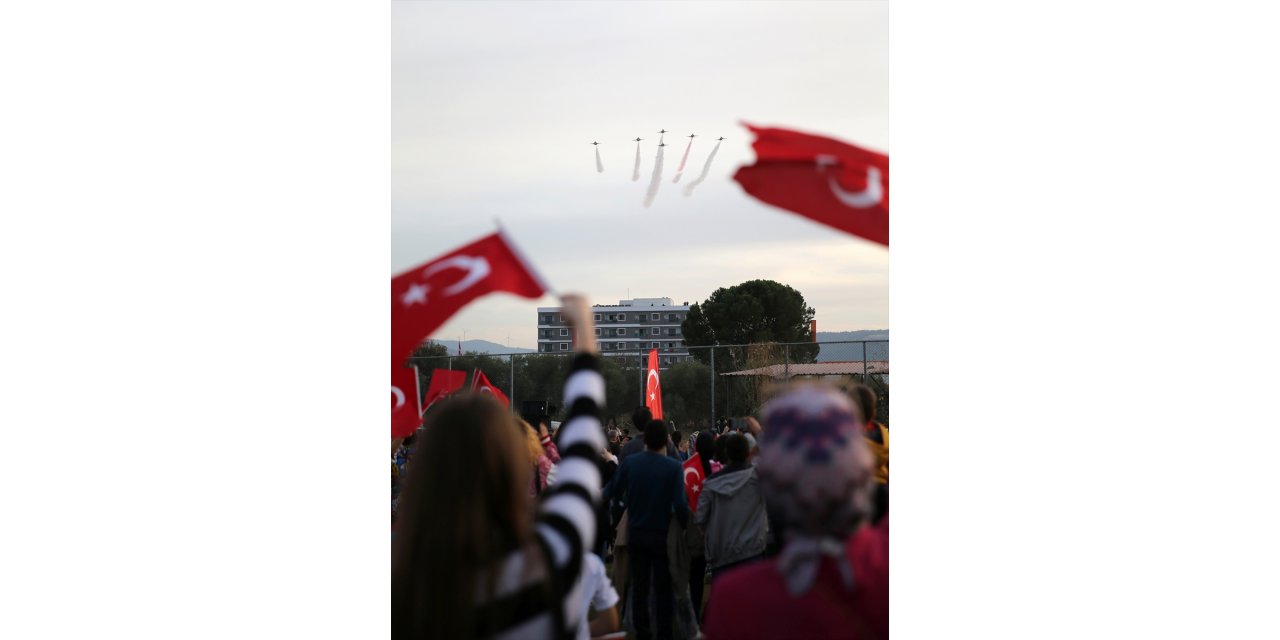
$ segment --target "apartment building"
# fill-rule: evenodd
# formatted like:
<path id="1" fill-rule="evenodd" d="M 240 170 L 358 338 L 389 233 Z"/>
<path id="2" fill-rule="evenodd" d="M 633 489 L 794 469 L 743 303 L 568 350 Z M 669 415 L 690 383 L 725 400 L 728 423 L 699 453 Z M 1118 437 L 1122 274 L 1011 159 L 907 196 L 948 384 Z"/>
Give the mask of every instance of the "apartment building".
<path id="1" fill-rule="evenodd" d="M 671 298 L 638 298 L 629 300 L 620 300 L 617 305 L 593 305 L 593 311 L 597 338 L 603 356 L 610 357 L 630 357 L 637 361 L 651 349 L 658 349 L 660 369 L 690 358 L 681 330 L 681 325 L 689 309 L 689 304 L 674 305 Z M 572 350 L 570 332 L 562 316 L 560 307 L 538 307 L 538 352 L 543 353 L 568 353 Z"/>

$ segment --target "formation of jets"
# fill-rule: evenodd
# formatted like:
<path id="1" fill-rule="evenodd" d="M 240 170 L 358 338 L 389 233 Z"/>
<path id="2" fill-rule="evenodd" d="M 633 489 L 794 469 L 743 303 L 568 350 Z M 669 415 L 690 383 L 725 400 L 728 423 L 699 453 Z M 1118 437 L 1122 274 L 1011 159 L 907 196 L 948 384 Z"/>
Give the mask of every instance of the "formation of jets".
<path id="1" fill-rule="evenodd" d="M 662 129 L 657 133 L 665 134 L 668 130 Z M 643 140 L 642 138 L 638 137 L 634 139 L 635 142 L 639 142 Z M 695 134 L 690 134 L 688 137 L 691 139 L 697 136 Z M 725 139 L 723 136 L 716 139 L 717 141 L 721 141 Z M 597 142 L 590 143 L 594 146 L 597 146 L 601 143 Z M 660 142 L 658 146 L 665 146 L 665 144 Z"/>

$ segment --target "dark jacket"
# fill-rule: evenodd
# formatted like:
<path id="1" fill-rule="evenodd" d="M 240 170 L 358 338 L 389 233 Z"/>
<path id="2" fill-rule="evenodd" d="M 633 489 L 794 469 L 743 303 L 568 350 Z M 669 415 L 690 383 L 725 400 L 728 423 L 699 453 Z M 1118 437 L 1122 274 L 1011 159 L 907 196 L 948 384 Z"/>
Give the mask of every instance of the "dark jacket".
<path id="1" fill-rule="evenodd" d="M 682 527 L 686 525 L 690 514 L 683 482 L 682 469 L 680 463 L 660 453 L 645 451 L 625 459 L 604 491 L 606 500 L 622 495 L 628 511 L 629 530 L 646 532 L 665 538 L 670 522 L 670 517 L 674 513 Z"/>

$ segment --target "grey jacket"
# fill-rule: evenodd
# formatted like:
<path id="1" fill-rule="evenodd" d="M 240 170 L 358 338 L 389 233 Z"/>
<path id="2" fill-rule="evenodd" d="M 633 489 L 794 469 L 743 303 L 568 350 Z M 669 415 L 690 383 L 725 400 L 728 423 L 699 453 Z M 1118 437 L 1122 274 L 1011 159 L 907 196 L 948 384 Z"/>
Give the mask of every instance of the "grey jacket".
<path id="1" fill-rule="evenodd" d="M 699 498 L 695 521 L 705 532 L 707 566 L 714 568 L 761 554 L 765 550 L 768 530 L 764 498 L 755 467 L 750 465 L 744 469 L 719 473 L 705 481 Z"/>

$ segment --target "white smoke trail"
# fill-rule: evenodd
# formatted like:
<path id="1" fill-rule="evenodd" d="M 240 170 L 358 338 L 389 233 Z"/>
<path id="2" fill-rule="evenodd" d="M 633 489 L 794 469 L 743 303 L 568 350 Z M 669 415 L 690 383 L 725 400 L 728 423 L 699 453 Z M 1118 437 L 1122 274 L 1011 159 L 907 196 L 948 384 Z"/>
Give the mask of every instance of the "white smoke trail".
<path id="1" fill-rule="evenodd" d="M 598 145 L 595 151 L 597 171 L 603 173 L 604 169 L 599 152 Z"/>
<path id="2" fill-rule="evenodd" d="M 633 171 L 633 175 L 632 180 L 637 182 L 640 177 L 640 165 L 641 161 L 640 150 L 640 145 L 637 140 L 635 159 L 635 163 Z"/>
<path id="3" fill-rule="evenodd" d="M 647 190 L 644 202 L 644 207 L 648 208 L 652 203 L 657 193 L 661 183 L 660 180 L 663 166 L 664 146 L 658 146 L 651 182 Z"/>
<path id="4" fill-rule="evenodd" d="M 691 149 L 693 138 L 690 138 L 689 142 L 683 155 L 681 162 L 673 179 L 672 183 L 678 183 L 680 179 Z"/>
<path id="5" fill-rule="evenodd" d="M 686 197 L 690 196 L 696 186 L 703 182 L 707 176 L 712 162 L 717 152 L 720 145 L 719 140 L 707 158 L 702 172 L 697 179 L 686 186 L 684 193 Z"/>

